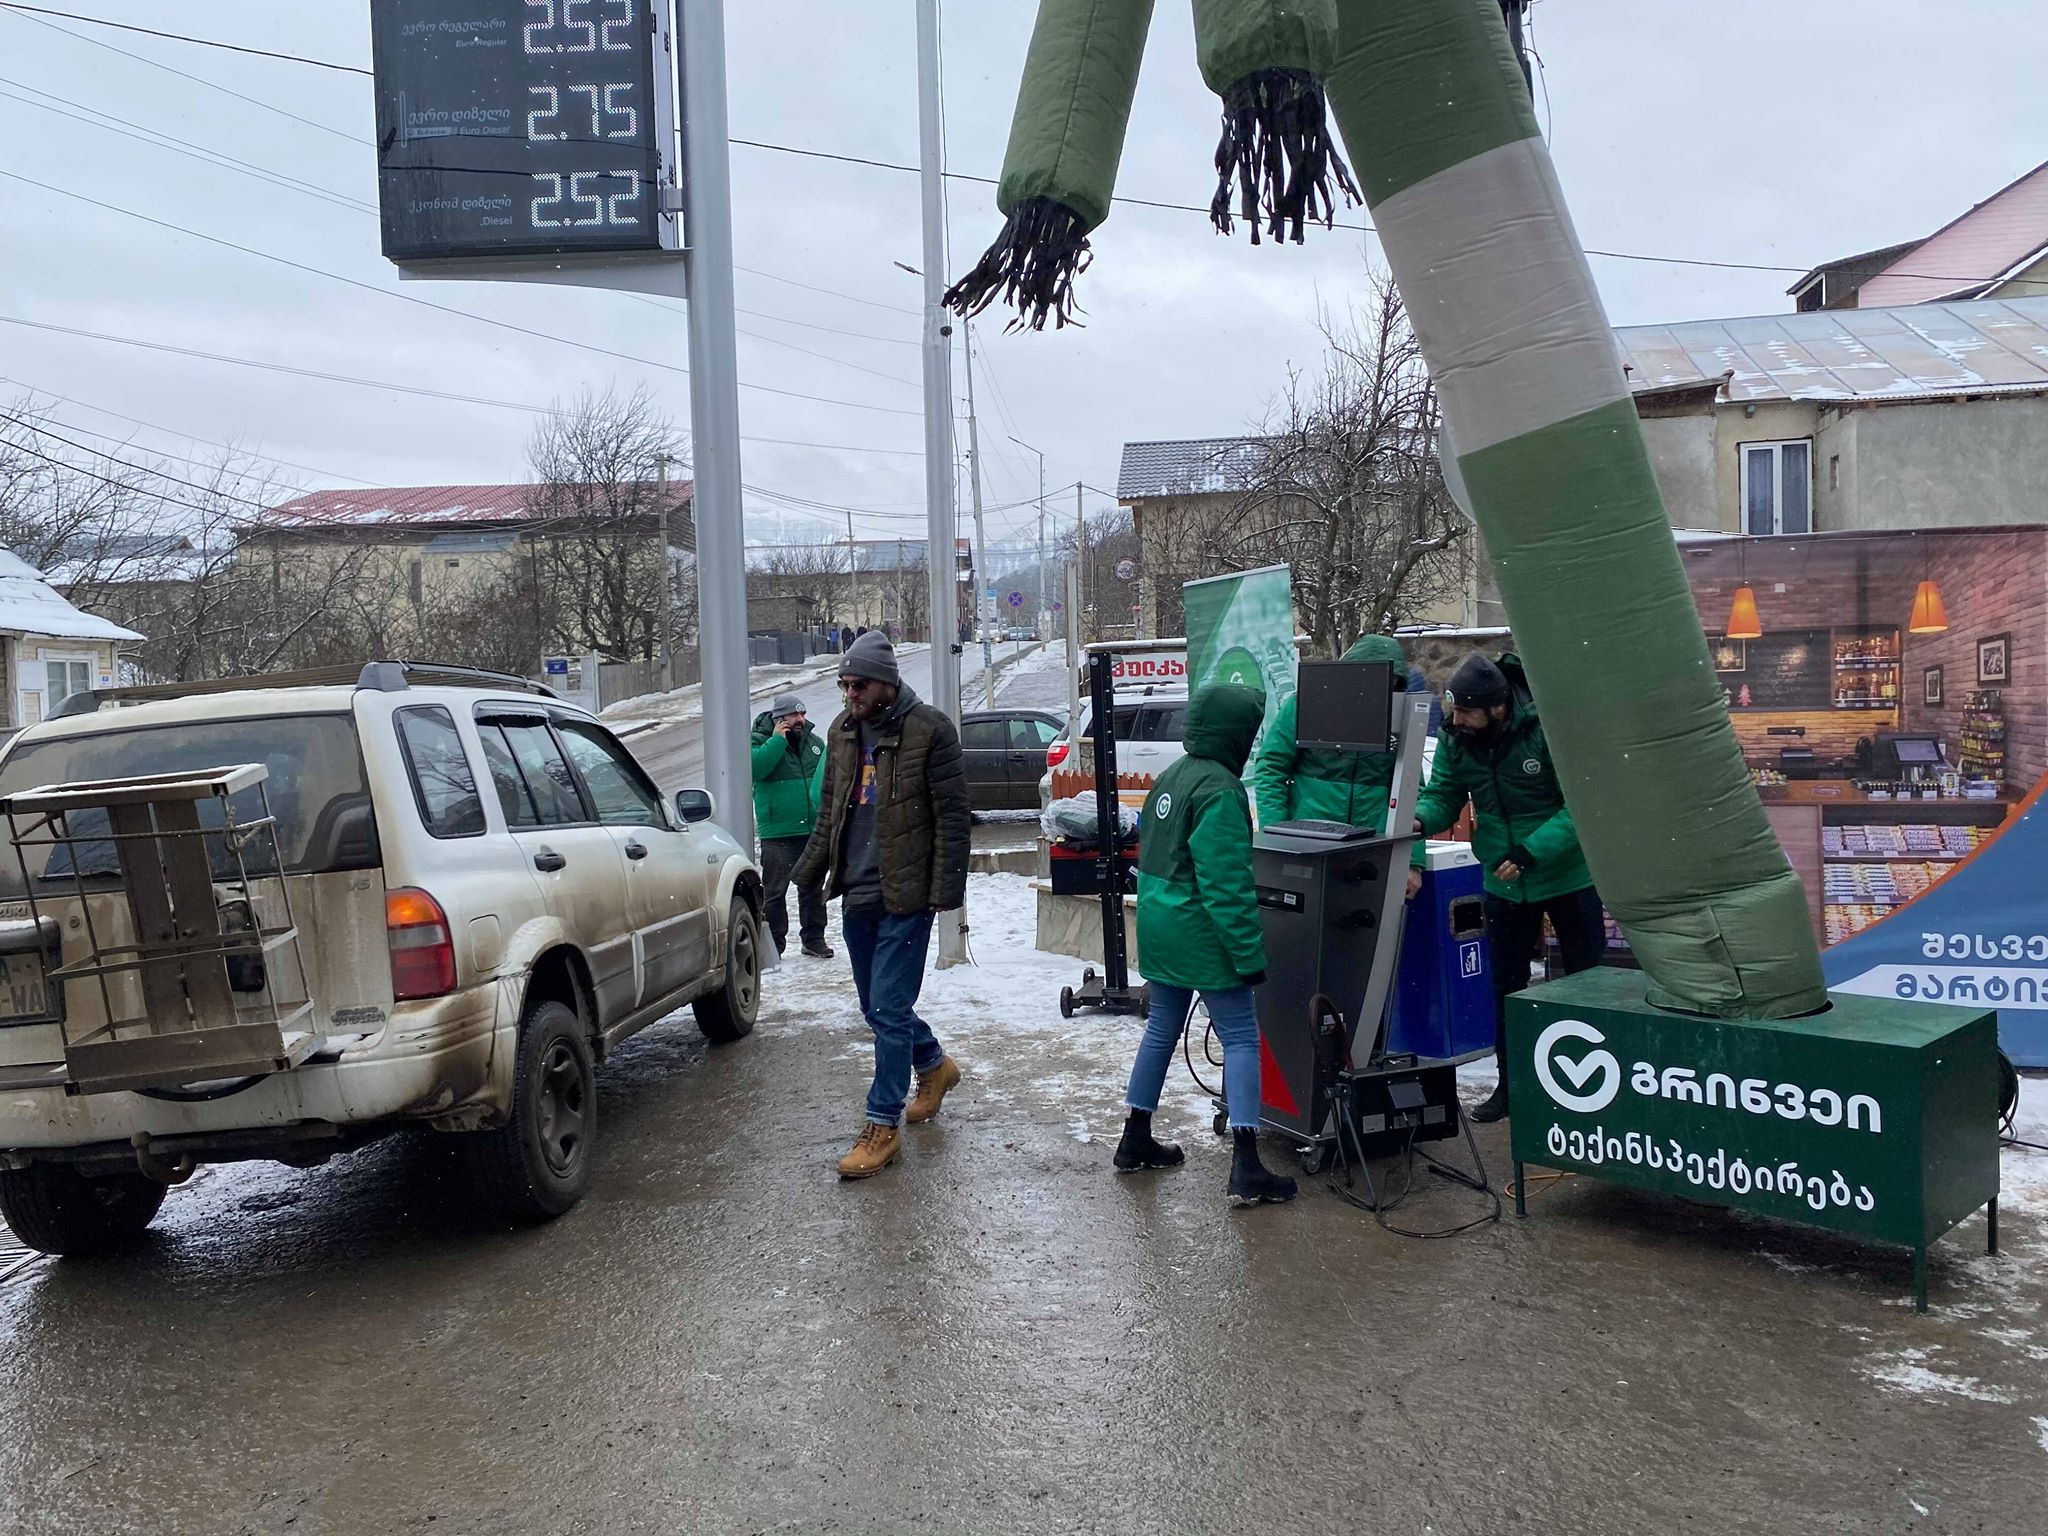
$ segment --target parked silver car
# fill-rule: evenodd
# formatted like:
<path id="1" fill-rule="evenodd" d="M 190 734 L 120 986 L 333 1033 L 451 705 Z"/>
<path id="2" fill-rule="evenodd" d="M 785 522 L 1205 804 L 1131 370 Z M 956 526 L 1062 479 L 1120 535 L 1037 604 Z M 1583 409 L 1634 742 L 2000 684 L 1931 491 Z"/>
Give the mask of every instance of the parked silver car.
<path id="1" fill-rule="evenodd" d="M 375 662 L 355 673 L 79 695 L 55 718 L 21 732 L 0 757 L 0 803 L 38 786 L 262 765 L 261 791 L 276 819 L 282 880 L 304 972 L 303 1048 L 278 1069 L 225 1081 L 182 1081 L 176 1072 L 121 1092 L 82 1085 L 77 1043 L 99 1026 L 151 1029 L 99 1016 L 128 1007 L 101 987 L 52 975 L 130 918 L 115 841 L 0 851 L 0 1212 L 23 1242 L 56 1254 L 111 1249 L 141 1233 L 174 1183 L 200 1162 L 266 1158 L 307 1166 L 405 1125 L 457 1134 L 482 1192 L 513 1219 L 545 1219 L 569 1209 L 590 1183 L 599 1122 L 595 1066 L 620 1040 L 688 1003 L 708 1039 L 731 1043 L 752 1031 L 759 998 L 761 881 L 751 857 L 714 822 L 707 793 L 684 789 L 671 802 L 602 722 L 515 678 Z M 223 910 L 257 901 L 216 866 L 212 894 Z"/>

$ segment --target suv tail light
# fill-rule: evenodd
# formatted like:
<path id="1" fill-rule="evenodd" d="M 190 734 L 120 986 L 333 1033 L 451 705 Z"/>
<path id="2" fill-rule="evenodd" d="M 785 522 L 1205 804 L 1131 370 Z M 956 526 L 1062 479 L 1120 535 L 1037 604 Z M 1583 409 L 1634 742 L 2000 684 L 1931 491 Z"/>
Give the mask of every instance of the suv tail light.
<path id="1" fill-rule="evenodd" d="M 386 892 L 386 922 L 394 1000 L 399 1001 L 437 997 L 452 992 L 456 986 L 456 962 L 452 937 L 443 909 L 429 893 L 415 888 L 397 888 Z"/>
<path id="2" fill-rule="evenodd" d="M 1065 761 L 1070 751 L 1070 743 L 1063 737 L 1052 742 L 1047 749 L 1047 769 L 1056 768 Z"/>

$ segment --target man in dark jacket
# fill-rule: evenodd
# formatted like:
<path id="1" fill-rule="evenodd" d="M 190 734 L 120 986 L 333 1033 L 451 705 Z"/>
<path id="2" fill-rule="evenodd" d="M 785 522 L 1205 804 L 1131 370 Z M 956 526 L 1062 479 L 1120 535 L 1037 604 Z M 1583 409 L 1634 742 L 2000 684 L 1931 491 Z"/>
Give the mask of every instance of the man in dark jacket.
<path id="1" fill-rule="evenodd" d="M 751 760 L 755 817 L 760 844 L 766 916 L 778 953 L 786 950 L 788 931 L 787 893 L 793 870 L 815 828 L 824 768 L 825 746 L 808 722 L 806 706 L 796 694 L 779 694 L 753 724 Z M 820 889 L 798 887 L 800 941 L 804 954 L 829 960 L 834 953 L 825 940 L 826 902 Z"/>
<path id="2" fill-rule="evenodd" d="M 842 1178 L 864 1178 L 885 1168 L 901 1151 L 900 1123 L 930 1120 L 962 1074 L 915 1011 L 934 915 L 964 905 L 971 829 L 971 808 L 957 730 L 949 718 L 902 684 L 892 644 L 885 634 L 872 630 L 858 637 L 843 657 L 839 678 L 847 706 L 828 730 L 825 774 L 818 822 L 794 873 L 796 882 L 842 898 L 842 930 L 866 1021 L 876 1037 L 876 1064 L 862 1131 L 838 1167 Z"/>
<path id="3" fill-rule="evenodd" d="M 1556 935 L 1567 975 L 1600 964 L 1606 947 L 1605 912 L 1582 854 L 1521 663 L 1510 653 L 1495 663 L 1476 651 L 1459 664 L 1445 691 L 1446 728 L 1418 806 L 1417 830 L 1430 835 L 1449 829 L 1469 802 L 1474 810 L 1473 852 L 1486 873 L 1484 915 L 1496 1008 L 1496 1054 L 1502 1073 L 1493 1094 L 1471 1113 L 1474 1121 L 1497 1121 L 1508 1113 L 1505 1055 L 1506 997 L 1530 984 L 1532 954 L 1547 916 Z"/>
<path id="4" fill-rule="evenodd" d="M 1199 992 L 1221 1041 L 1234 1158 L 1226 1193 L 1237 1205 L 1287 1201 L 1297 1193 L 1294 1181 L 1264 1169 L 1256 1148 L 1260 1090 L 1259 1041 L 1253 989 L 1265 980 L 1266 958 L 1253 878 L 1250 806 L 1241 776 L 1265 711 L 1263 695 L 1239 684 L 1221 684 L 1195 692 L 1188 707 L 1183 742 L 1186 755 L 1160 774 L 1141 811 L 1137 920 L 1140 956 L 1149 994 L 1147 1026 L 1128 1081 L 1126 1126 L 1113 1160 L 1118 1173 L 1177 1166 L 1185 1159 L 1179 1146 L 1156 1141 L 1150 1128 L 1164 1079 Z"/>

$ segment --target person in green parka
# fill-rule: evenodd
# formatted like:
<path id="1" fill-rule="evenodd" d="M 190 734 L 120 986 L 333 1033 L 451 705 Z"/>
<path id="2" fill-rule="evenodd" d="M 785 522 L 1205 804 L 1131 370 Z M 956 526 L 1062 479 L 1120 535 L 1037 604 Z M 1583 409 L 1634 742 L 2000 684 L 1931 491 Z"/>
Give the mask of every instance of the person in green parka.
<path id="1" fill-rule="evenodd" d="M 1358 753 L 1297 746 L 1297 696 L 1291 696 L 1280 705 L 1260 747 L 1253 783 L 1260 825 L 1268 827 L 1290 820 L 1332 820 L 1384 832 L 1395 759 L 1394 753 Z M 1394 688 L 1399 691 L 1421 685 L 1420 675 L 1410 673 L 1398 641 L 1383 635 L 1363 635 L 1340 658 L 1348 662 L 1383 662 L 1394 667 Z M 1427 854 L 1423 842 L 1417 841 L 1412 852 L 1407 894 L 1412 898 L 1418 889 Z"/>
<path id="2" fill-rule="evenodd" d="M 766 916 L 778 953 L 786 949 L 788 930 L 787 893 L 794 867 L 804 851 L 817 820 L 826 756 L 821 738 L 809 724 L 803 699 L 792 693 L 779 694 L 753 724 L 751 753 L 754 807 L 760 845 Z M 822 887 L 798 887 L 799 935 L 803 954 L 831 959 L 834 952 L 825 940 L 826 903 Z"/>
<path id="3" fill-rule="evenodd" d="M 1252 688 L 1224 683 L 1196 691 L 1188 705 L 1183 743 L 1186 755 L 1158 777 L 1141 810 L 1137 914 L 1140 963 L 1149 988 L 1148 1020 L 1126 1091 L 1127 1121 L 1113 1160 L 1119 1173 L 1176 1166 L 1185 1160 L 1181 1147 L 1156 1141 L 1150 1126 L 1172 1057 L 1200 993 L 1225 1052 L 1224 1080 L 1234 1152 L 1227 1194 L 1238 1205 L 1293 1199 L 1295 1181 L 1270 1173 L 1260 1162 L 1256 1145 L 1260 1100 L 1260 1063 L 1253 989 L 1265 979 L 1266 959 L 1252 871 L 1251 814 L 1242 774 L 1264 715 L 1264 695 Z"/>
<path id="4" fill-rule="evenodd" d="M 1491 1096 L 1471 1113 L 1475 1122 L 1497 1121 L 1508 1113 L 1505 1053 L 1506 998 L 1529 985 L 1533 952 L 1547 916 L 1558 939 L 1566 974 L 1600 965 L 1606 946 L 1605 915 L 1560 786 L 1535 703 L 1518 657 L 1505 653 L 1497 663 L 1476 652 L 1459 664 L 1444 693 L 1445 723 L 1431 774 L 1418 803 L 1417 830 L 1428 836 L 1449 829 L 1469 803 L 1474 811 L 1473 852 L 1485 872 L 1484 918 L 1496 1011 L 1496 1055 L 1502 1074 Z"/>

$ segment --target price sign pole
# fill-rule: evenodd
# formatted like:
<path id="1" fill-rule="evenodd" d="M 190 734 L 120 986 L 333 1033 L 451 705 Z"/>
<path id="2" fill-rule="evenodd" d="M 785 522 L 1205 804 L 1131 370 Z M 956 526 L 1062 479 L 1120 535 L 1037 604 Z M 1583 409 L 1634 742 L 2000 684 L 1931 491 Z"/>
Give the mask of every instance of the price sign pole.
<path id="1" fill-rule="evenodd" d="M 746 845 L 752 840 L 751 776 L 748 770 L 743 547 L 723 0 L 371 0 L 382 248 L 403 278 L 550 283 L 687 296 L 706 774 L 723 826 Z M 679 136 L 675 101 L 679 52 L 685 120 Z"/>

